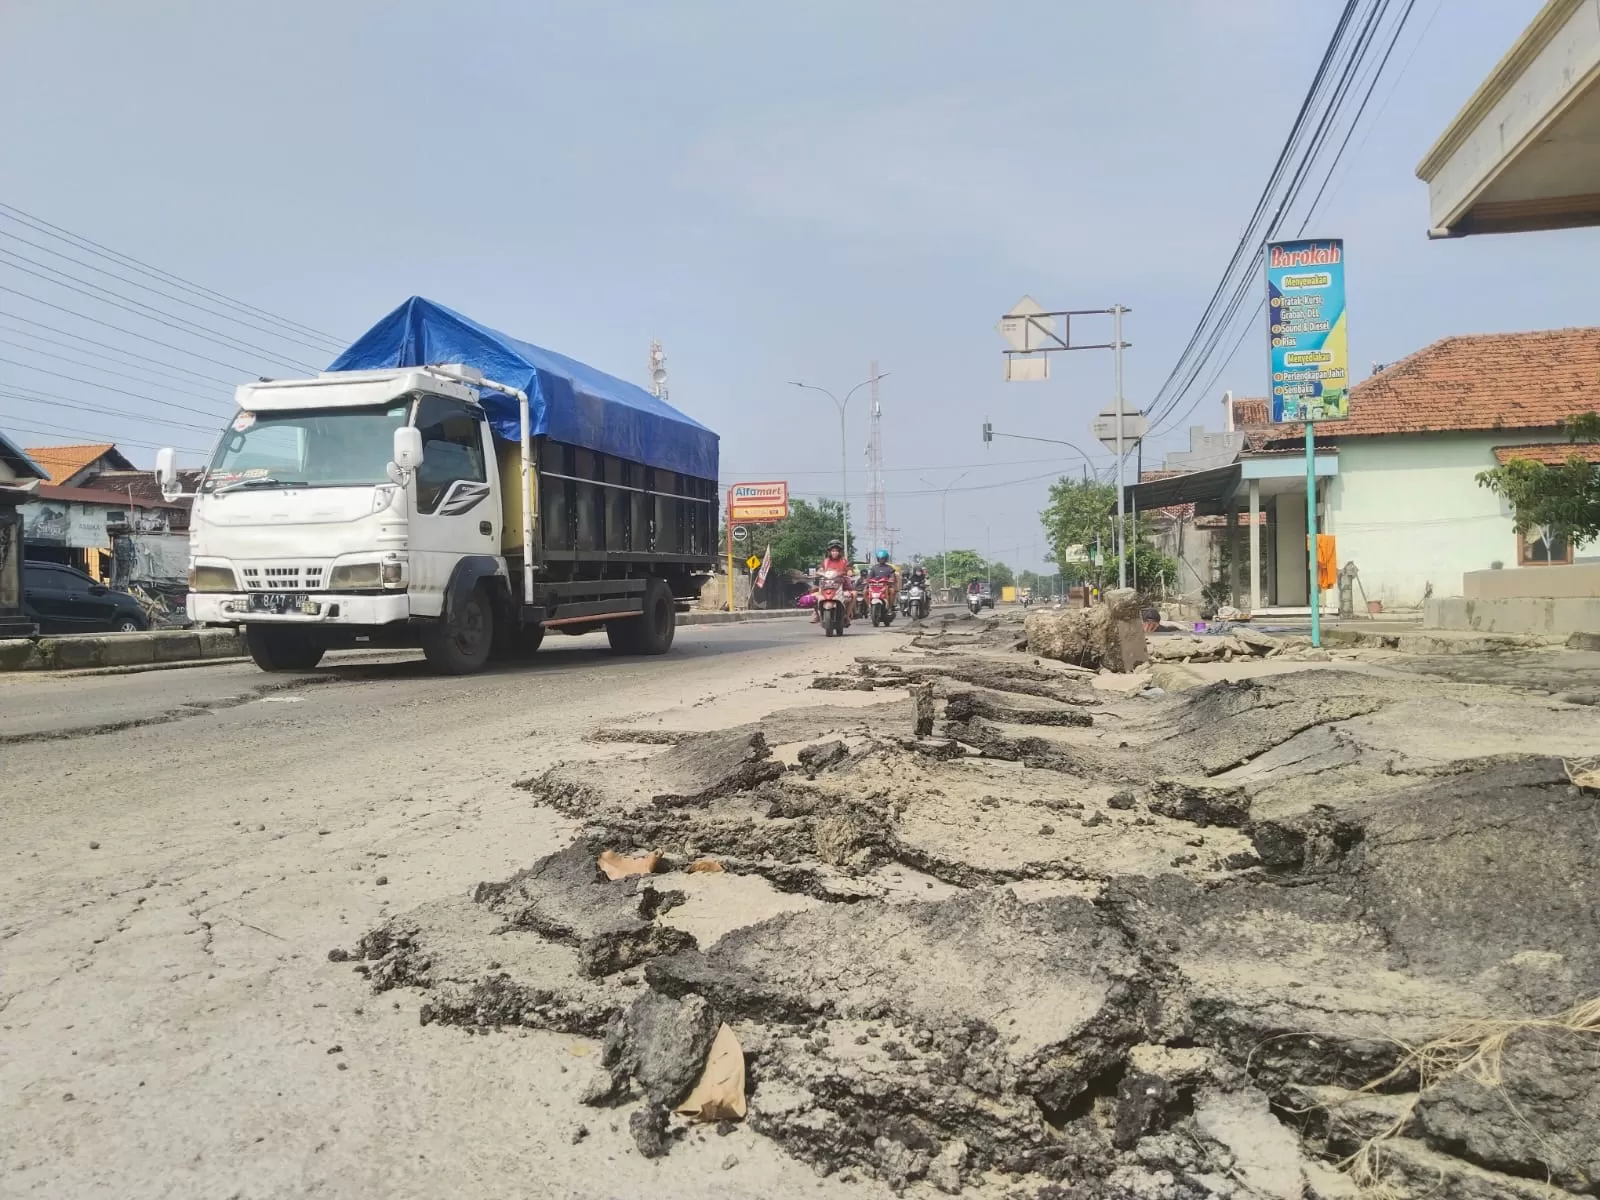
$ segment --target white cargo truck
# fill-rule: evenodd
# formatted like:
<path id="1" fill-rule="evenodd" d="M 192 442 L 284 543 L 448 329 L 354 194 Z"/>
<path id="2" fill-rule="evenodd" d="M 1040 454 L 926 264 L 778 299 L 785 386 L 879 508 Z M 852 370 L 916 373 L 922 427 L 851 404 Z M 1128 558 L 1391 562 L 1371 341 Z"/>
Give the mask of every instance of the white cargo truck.
<path id="1" fill-rule="evenodd" d="M 192 497 L 188 614 L 197 624 L 241 626 L 253 661 L 268 671 L 310 670 L 330 648 L 419 645 L 435 668 L 458 675 L 535 651 L 548 630 L 575 635 L 605 628 L 614 651 L 663 654 L 672 644 L 678 610 L 696 598 L 713 565 L 717 524 L 716 435 L 643 390 L 414 297 L 356 343 L 327 372 L 310 379 L 262 381 L 237 388 L 237 406 Z M 165 491 L 177 494 L 176 456 L 163 449 L 157 463 Z M 432 365 L 403 360 L 438 355 Z"/>

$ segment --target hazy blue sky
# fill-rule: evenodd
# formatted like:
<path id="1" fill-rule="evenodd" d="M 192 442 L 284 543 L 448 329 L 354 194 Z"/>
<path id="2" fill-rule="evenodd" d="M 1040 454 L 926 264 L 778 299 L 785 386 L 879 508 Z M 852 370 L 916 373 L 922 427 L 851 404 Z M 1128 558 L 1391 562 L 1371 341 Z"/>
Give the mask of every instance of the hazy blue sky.
<path id="1" fill-rule="evenodd" d="M 221 3 L 6 0 L 0 8 L 0 200 L 261 307 L 351 339 L 406 296 L 419 292 L 513 333 L 643 382 L 650 338 L 665 342 L 675 403 L 722 434 L 723 478 L 789 478 L 798 492 L 837 491 L 837 414 L 785 384 L 796 377 L 843 392 L 882 364 L 890 524 L 902 528 L 900 551 L 938 549 L 939 505 L 919 477 L 1001 486 L 950 494 L 949 539 L 1033 562 L 1046 472 L 1071 465 L 1072 454 L 1022 442 L 981 447 L 978 426 L 1087 441 L 1086 421 L 1112 394 L 1109 356 L 1073 355 L 1047 384 L 1003 385 L 996 317 L 1025 292 L 1054 308 L 1129 304 L 1128 398 L 1143 404 L 1166 376 L 1239 234 L 1331 28 L 1337 4 L 1225 0 L 905 1 L 544 3 L 498 0 Z M 1597 323 L 1596 231 L 1428 243 L 1425 187 L 1412 174 L 1423 153 L 1539 7 L 1538 0 L 1421 0 L 1372 107 L 1384 106 L 1311 231 L 1348 239 L 1352 366 L 1395 359 L 1444 334 Z M 207 445 L 207 435 L 0 398 L 0 428 L 41 421 L 119 438 Z M 1222 388 L 1262 394 L 1266 349 L 1252 336 L 1192 419 L 1217 425 Z M 0 363 L 0 383 L 91 400 L 96 394 L 57 377 Z M 92 313 L 107 312 L 0 262 L 0 283 Z M 860 503 L 866 405 L 851 407 L 851 492 Z M 0 292 L 0 311 L 46 319 L 29 301 Z M 152 412 L 143 402 L 102 392 L 96 402 Z M 194 363 L 144 343 L 149 356 Z"/>

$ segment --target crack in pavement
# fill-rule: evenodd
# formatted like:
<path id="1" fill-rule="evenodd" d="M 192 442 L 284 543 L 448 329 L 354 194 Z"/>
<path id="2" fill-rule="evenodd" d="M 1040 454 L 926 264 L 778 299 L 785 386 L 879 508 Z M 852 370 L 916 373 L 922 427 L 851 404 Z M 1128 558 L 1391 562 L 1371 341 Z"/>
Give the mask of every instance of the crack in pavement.
<path id="1" fill-rule="evenodd" d="M 245 694 L 213 700 L 185 702 L 177 707 L 143 717 L 94 724 L 67 729 L 45 730 L 15 734 L 0 734 L 0 746 L 10 746 L 76 740 L 180 721 L 245 705 L 274 694 L 297 690 L 314 685 L 341 682 L 336 676 L 308 676 L 254 686 Z"/>

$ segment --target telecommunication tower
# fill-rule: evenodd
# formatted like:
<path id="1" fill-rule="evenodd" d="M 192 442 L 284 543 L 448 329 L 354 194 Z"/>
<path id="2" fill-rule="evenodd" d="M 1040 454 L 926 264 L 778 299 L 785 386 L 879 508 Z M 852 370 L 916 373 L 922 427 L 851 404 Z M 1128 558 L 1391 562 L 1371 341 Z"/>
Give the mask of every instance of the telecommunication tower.
<path id="1" fill-rule="evenodd" d="M 868 545 L 867 554 L 885 546 L 888 533 L 883 472 L 881 426 L 881 406 L 878 387 L 879 375 L 878 364 L 874 361 L 871 366 L 871 402 L 870 433 L 866 451 L 868 482 L 868 495 L 866 519 Z"/>
<path id="2" fill-rule="evenodd" d="M 652 394 L 663 401 L 668 399 L 668 380 L 666 368 L 666 358 L 660 339 L 654 339 L 651 344 L 649 354 L 651 389 Z"/>

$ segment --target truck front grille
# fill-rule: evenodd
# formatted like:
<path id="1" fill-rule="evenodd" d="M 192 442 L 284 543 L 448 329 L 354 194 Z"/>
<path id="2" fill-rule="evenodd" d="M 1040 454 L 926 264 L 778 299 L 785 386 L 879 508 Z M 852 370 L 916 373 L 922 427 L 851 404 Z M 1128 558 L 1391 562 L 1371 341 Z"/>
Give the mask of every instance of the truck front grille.
<path id="1" fill-rule="evenodd" d="M 271 592 L 302 592 L 320 590 L 325 586 L 324 568 L 321 563 L 242 566 L 240 570 L 247 590 Z"/>

